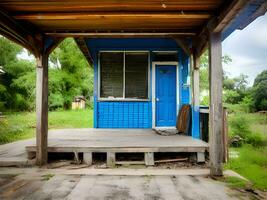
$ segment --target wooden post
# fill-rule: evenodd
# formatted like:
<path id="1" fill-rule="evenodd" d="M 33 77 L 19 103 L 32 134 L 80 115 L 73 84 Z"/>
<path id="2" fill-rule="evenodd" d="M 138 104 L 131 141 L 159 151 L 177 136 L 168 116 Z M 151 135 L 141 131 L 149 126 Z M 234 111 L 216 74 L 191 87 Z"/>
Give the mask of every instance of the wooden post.
<path id="1" fill-rule="evenodd" d="M 195 56 L 194 54 L 193 59 L 193 64 L 194 62 L 193 66 L 194 66 L 192 70 L 193 75 L 192 73 L 193 79 L 192 78 L 193 86 L 193 105 L 195 106 L 199 106 L 200 102 L 199 98 L 200 94 L 199 79 L 200 75 L 199 68 L 200 62 L 200 58 Z"/>
<path id="2" fill-rule="evenodd" d="M 145 165 L 149 166 L 153 166 L 154 164 L 154 153 L 152 152 L 145 152 Z"/>
<path id="3" fill-rule="evenodd" d="M 107 167 L 112 168 L 114 168 L 116 163 L 116 157 L 114 152 L 107 152 Z"/>
<path id="4" fill-rule="evenodd" d="M 40 166 L 45 165 L 47 162 L 47 147 L 48 125 L 48 55 L 46 54 L 42 54 L 36 57 L 37 62 L 36 75 L 37 73 L 36 82 L 36 114 L 37 118 L 36 131 L 36 164 Z"/>
<path id="5" fill-rule="evenodd" d="M 210 33 L 209 44 L 209 92 L 210 98 L 209 121 L 209 145 L 210 151 L 209 149 L 210 163 L 210 174 L 213 176 L 223 176 L 223 167 L 222 163 L 223 159 L 222 133 L 223 129 L 223 117 L 222 94 L 222 81 L 223 75 L 221 57 L 222 57 L 221 38 L 221 33 Z"/>
<path id="6" fill-rule="evenodd" d="M 202 137 L 200 133 L 200 123 L 199 106 L 200 102 L 199 98 L 200 94 L 199 83 L 199 66 L 200 58 L 194 54 L 192 55 L 191 56 L 191 66 L 192 74 L 191 72 L 192 80 L 192 121 L 193 119 L 192 128 L 192 136 L 195 138 L 197 138 L 201 139 Z"/>
<path id="7" fill-rule="evenodd" d="M 92 165 L 92 152 L 85 152 L 84 151 L 83 156 L 84 163 L 90 166 Z"/>

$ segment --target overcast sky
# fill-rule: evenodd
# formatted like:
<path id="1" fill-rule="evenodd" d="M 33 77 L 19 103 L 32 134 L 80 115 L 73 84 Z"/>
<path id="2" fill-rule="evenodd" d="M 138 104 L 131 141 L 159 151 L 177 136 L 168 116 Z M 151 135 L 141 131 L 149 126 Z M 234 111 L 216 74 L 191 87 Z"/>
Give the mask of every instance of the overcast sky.
<path id="1" fill-rule="evenodd" d="M 237 30 L 234 32 L 222 43 L 223 53 L 228 55 L 232 58 L 233 62 L 224 67 L 224 69 L 230 77 L 238 76 L 242 73 L 249 76 L 249 85 L 252 85 L 256 76 L 265 69 L 267 71 L 267 12 L 265 15 L 258 18 L 243 30 Z"/>

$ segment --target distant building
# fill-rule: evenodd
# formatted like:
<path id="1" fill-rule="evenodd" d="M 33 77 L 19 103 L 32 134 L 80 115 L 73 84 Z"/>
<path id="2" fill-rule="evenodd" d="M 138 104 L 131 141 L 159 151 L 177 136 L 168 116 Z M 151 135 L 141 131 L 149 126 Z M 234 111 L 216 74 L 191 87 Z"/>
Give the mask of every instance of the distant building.
<path id="1" fill-rule="evenodd" d="M 73 99 L 75 100 L 72 102 L 72 110 L 79 109 L 85 109 L 85 106 L 86 100 L 84 96 L 77 96 Z"/>

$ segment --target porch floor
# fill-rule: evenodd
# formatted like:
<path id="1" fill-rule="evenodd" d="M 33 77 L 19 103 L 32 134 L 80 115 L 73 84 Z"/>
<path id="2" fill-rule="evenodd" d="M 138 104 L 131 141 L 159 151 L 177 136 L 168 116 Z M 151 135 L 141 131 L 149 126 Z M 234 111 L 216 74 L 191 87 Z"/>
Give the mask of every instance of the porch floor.
<path id="1" fill-rule="evenodd" d="M 92 159 L 91 152 L 101 152 L 109 154 L 115 158 L 115 153 L 125 153 L 130 152 L 135 153 L 137 152 L 142 153 L 167 152 L 189 152 L 202 153 L 209 148 L 206 142 L 187 136 L 180 135 L 164 136 L 159 135 L 150 129 L 95 129 L 92 128 L 88 129 L 67 129 L 49 130 L 48 141 L 48 152 L 60 152 L 65 153 L 69 152 L 76 153 L 83 153 L 89 156 L 89 163 Z M 0 146 L 0 158 L 11 160 L 14 156 L 23 160 L 26 159 L 25 146 L 28 155 L 36 151 L 36 146 L 35 139 L 28 140 L 22 141 Z M 149 157 L 152 155 L 146 155 Z"/>
<path id="2" fill-rule="evenodd" d="M 118 151 L 115 149 L 129 148 L 127 149 L 142 148 L 150 148 L 155 150 L 157 149 L 167 151 L 163 149 L 168 148 L 167 150 L 178 149 L 185 152 L 191 152 L 195 150 L 204 151 L 208 148 L 208 144 L 202 140 L 194 139 L 192 137 L 180 135 L 162 136 L 156 133 L 151 129 L 95 129 L 66 129 L 50 130 L 48 138 L 48 151 L 52 152 L 57 149 L 62 148 L 70 149 L 72 148 L 81 149 L 85 148 L 90 151 L 95 151 L 99 152 L 108 150 L 113 151 L 111 150 Z M 31 150 L 36 145 L 30 145 L 25 148 Z"/>

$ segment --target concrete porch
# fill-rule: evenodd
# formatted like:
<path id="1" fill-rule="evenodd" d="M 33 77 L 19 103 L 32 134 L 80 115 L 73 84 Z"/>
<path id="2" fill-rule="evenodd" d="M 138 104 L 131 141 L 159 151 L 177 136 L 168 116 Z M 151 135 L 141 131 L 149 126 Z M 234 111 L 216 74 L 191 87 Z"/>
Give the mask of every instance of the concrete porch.
<path id="1" fill-rule="evenodd" d="M 106 153 L 107 161 L 107 166 L 111 167 L 116 164 L 116 153 L 144 153 L 144 164 L 149 165 L 154 165 L 154 153 L 161 152 L 185 152 L 196 153 L 197 162 L 205 162 L 204 152 L 208 149 L 208 145 L 206 142 L 187 136 L 180 135 L 164 136 L 159 135 L 151 129 L 60 129 L 58 130 L 53 130 L 49 131 L 48 144 L 47 152 L 52 153 L 74 153 L 76 162 L 80 159 L 78 154 L 83 154 L 83 162 L 89 165 L 92 165 L 92 153 Z M 35 157 L 36 147 L 34 143 L 31 145 L 27 145 L 26 149 L 29 158 Z"/>

